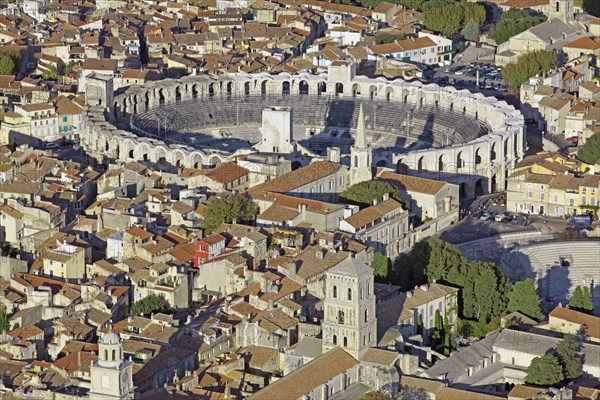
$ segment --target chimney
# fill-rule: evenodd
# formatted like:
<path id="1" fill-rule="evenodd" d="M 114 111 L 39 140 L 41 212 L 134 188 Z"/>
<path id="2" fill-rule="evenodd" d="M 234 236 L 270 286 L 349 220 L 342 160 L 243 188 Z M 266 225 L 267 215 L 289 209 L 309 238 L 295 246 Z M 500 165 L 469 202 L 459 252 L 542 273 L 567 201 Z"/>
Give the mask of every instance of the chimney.
<path id="1" fill-rule="evenodd" d="M 389 199 L 389 193 L 384 193 L 383 197 L 383 201 L 385 201 Z"/>
<path id="2" fill-rule="evenodd" d="M 425 285 L 421 285 L 420 288 L 423 292 L 428 292 L 429 288 L 429 284 L 423 284 Z"/>
<path id="3" fill-rule="evenodd" d="M 372 205 L 375 206 L 378 204 L 378 200 L 377 199 L 373 199 Z"/>
<path id="4" fill-rule="evenodd" d="M 322 260 L 324 257 L 324 249 L 318 249 L 320 250 L 316 250 L 315 253 L 317 259 Z"/>
<path id="5" fill-rule="evenodd" d="M 406 294 L 407 298 L 409 298 L 409 299 L 413 297 L 413 292 L 411 291 L 407 291 Z"/>

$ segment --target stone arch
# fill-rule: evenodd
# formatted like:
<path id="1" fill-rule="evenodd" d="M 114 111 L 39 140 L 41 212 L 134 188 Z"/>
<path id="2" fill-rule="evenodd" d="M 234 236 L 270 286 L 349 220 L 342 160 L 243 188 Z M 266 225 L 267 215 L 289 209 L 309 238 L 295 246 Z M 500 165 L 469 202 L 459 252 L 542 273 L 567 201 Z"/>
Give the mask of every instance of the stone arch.
<path id="1" fill-rule="evenodd" d="M 360 96 L 361 94 L 361 88 L 359 84 L 358 83 L 354 83 L 352 87 L 352 95 L 353 97 Z"/>
<path id="2" fill-rule="evenodd" d="M 192 168 L 198 169 L 202 169 L 203 159 L 202 155 L 203 154 L 195 152 L 197 153 L 193 153 L 190 158 Z"/>
<path id="3" fill-rule="evenodd" d="M 445 156 L 446 155 L 442 154 L 438 157 L 438 171 L 440 171 L 440 172 L 445 170 L 446 164 L 445 160 Z"/>
<path id="4" fill-rule="evenodd" d="M 213 155 L 213 156 L 209 158 L 209 163 L 211 166 L 215 166 L 221 163 L 221 158 L 219 156 L 215 155 Z"/>
<path id="5" fill-rule="evenodd" d="M 208 85 L 208 91 L 209 97 L 213 97 L 215 94 L 215 84 L 216 83 L 212 82 Z"/>
<path id="6" fill-rule="evenodd" d="M 282 95 L 290 95 L 291 85 L 289 81 L 284 81 L 282 84 Z"/>
<path id="7" fill-rule="evenodd" d="M 149 91 L 146 91 L 144 94 L 144 102 L 145 110 L 148 110 L 150 106 L 150 96 Z"/>
<path id="8" fill-rule="evenodd" d="M 507 137 L 504 141 L 503 139 L 503 154 L 505 158 L 508 156 L 508 152 L 509 144 L 508 145 L 509 140 Z"/>
<path id="9" fill-rule="evenodd" d="M 249 95 L 251 90 L 251 88 L 250 81 L 249 83 L 248 81 L 244 83 L 244 93 L 245 95 Z"/>
<path id="10" fill-rule="evenodd" d="M 377 87 L 373 85 L 372 84 L 369 88 L 369 98 L 372 100 L 376 98 L 377 96 Z"/>
<path id="11" fill-rule="evenodd" d="M 135 147 L 134 143 L 130 140 L 125 140 L 123 141 L 122 152 L 122 159 L 134 159 L 135 157 Z"/>
<path id="12" fill-rule="evenodd" d="M 138 159 L 140 159 L 144 161 L 150 161 L 149 155 L 150 153 L 150 149 L 148 144 L 146 143 L 141 143 L 138 147 L 139 152 L 138 157 Z"/>
<path id="13" fill-rule="evenodd" d="M 233 93 L 233 83 L 232 81 L 228 81 L 226 84 L 226 92 L 227 96 L 231 96 Z"/>
<path id="14" fill-rule="evenodd" d="M 484 192 L 483 182 L 483 178 L 479 178 L 475 183 L 474 191 L 475 195 L 475 196 L 479 196 L 483 195 L 485 191 Z"/>
<path id="15" fill-rule="evenodd" d="M 495 149 L 496 143 L 494 142 L 491 147 L 490 152 L 490 161 L 492 161 L 496 160 L 496 155 L 497 157 L 496 151 L 496 147 Z"/>
<path id="16" fill-rule="evenodd" d="M 199 97 L 198 85 L 194 85 L 196 84 L 192 85 L 192 98 L 195 99 Z"/>
<path id="17" fill-rule="evenodd" d="M 158 93 L 159 105 L 163 105 L 166 103 L 166 99 L 164 91 L 164 89 L 162 88 L 158 90 Z"/>
<path id="18" fill-rule="evenodd" d="M 344 92 L 344 87 L 343 83 L 339 82 L 335 84 L 335 94 L 338 95 L 343 94 Z"/>
<path id="19" fill-rule="evenodd" d="M 317 83 L 317 94 L 320 95 L 327 92 L 327 85 L 325 81 L 321 81 Z"/>
<path id="20" fill-rule="evenodd" d="M 474 164 L 477 165 L 481 164 L 482 160 L 482 158 L 480 152 L 480 148 L 477 148 L 475 152 L 475 155 Z"/>
<path id="21" fill-rule="evenodd" d="M 385 91 L 386 100 L 389 101 L 393 100 L 394 98 L 394 91 L 392 87 L 388 86 Z"/>
<path id="22" fill-rule="evenodd" d="M 425 158 L 426 157 L 422 156 L 418 159 L 417 166 L 417 171 L 421 172 L 422 171 L 427 170 L 427 168 Z"/>
<path id="23" fill-rule="evenodd" d="M 172 157 L 173 161 L 172 164 L 176 167 L 183 167 L 185 166 L 184 162 L 185 158 L 185 154 L 180 150 L 176 150 L 172 152 Z"/>
<path id="24" fill-rule="evenodd" d="M 267 95 L 268 89 L 268 80 L 263 80 L 261 83 L 261 95 Z"/>
<path id="25" fill-rule="evenodd" d="M 464 165 L 464 161 L 462 157 L 462 151 L 459 151 L 456 157 L 456 167 L 459 169 L 463 167 Z"/>
<path id="26" fill-rule="evenodd" d="M 299 83 L 299 94 L 303 95 L 307 95 L 310 93 L 309 86 L 308 82 L 305 80 L 301 80 Z"/>
<path id="27" fill-rule="evenodd" d="M 405 164 L 403 160 L 404 159 L 401 159 L 397 161 L 396 168 L 396 172 L 399 174 L 408 174 L 408 169 L 409 171 L 408 165 Z"/>
<path id="28" fill-rule="evenodd" d="M 459 199 L 465 199 L 467 195 L 467 186 L 465 182 L 461 182 L 459 185 Z"/>
<path id="29" fill-rule="evenodd" d="M 167 161 L 168 153 L 166 148 L 162 146 L 157 146 L 155 149 L 154 153 L 155 155 L 154 162 L 159 165 L 167 165 Z"/>
<path id="30" fill-rule="evenodd" d="M 180 102 L 182 99 L 181 87 L 178 84 L 175 89 L 175 100 L 176 102 Z"/>
<path id="31" fill-rule="evenodd" d="M 493 174 L 490 180 L 490 193 L 494 193 L 497 192 L 498 187 L 497 182 L 497 178 L 496 174 Z"/>

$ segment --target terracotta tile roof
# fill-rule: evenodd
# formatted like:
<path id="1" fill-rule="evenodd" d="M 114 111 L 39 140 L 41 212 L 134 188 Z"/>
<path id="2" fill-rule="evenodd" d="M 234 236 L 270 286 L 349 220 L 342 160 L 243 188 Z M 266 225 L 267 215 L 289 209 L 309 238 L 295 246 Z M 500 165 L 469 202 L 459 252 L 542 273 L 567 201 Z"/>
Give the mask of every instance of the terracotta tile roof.
<path id="1" fill-rule="evenodd" d="M 387 366 L 393 365 L 392 364 L 398 355 L 398 352 L 383 349 L 369 348 L 362 358 L 362 361 L 365 362 Z"/>
<path id="2" fill-rule="evenodd" d="M 600 49 L 600 40 L 587 37 L 583 37 L 578 39 L 563 46 L 563 47 L 572 48 L 592 50 L 596 50 Z"/>
<path id="3" fill-rule="evenodd" d="M 437 194 L 446 184 L 446 182 L 400 174 L 385 171 L 380 173 L 377 178 L 381 180 L 385 180 L 399 187 L 400 190 L 405 190 L 409 192 L 414 192 L 430 194 Z"/>
<path id="4" fill-rule="evenodd" d="M 524 385 L 516 385 L 508 394 L 509 398 L 514 399 L 520 399 L 527 400 L 535 397 L 538 394 L 543 393 L 547 390 L 544 388 L 536 387 Z"/>
<path id="5" fill-rule="evenodd" d="M 287 193 L 292 192 L 296 189 L 305 185 L 336 173 L 343 167 L 342 164 L 325 161 L 319 161 L 293 171 L 261 184 L 252 188 L 248 192 L 253 197 L 263 197 L 267 192 L 280 193 Z"/>
<path id="6" fill-rule="evenodd" d="M 441 390 L 436 400 L 501 400 L 505 400 L 507 397 L 499 395 L 499 396 L 481 393 L 479 392 L 473 392 L 465 390 L 446 387 Z"/>
<path id="7" fill-rule="evenodd" d="M 359 229 L 364 226 L 381 218 L 386 214 L 397 209 L 402 210 L 402 205 L 395 200 L 390 198 L 390 199 L 380 202 L 376 205 L 365 208 L 345 219 L 345 221 L 356 229 Z"/>
<path id="8" fill-rule="evenodd" d="M 143 240 L 152 237 L 153 235 L 152 233 L 147 231 L 143 228 L 137 226 L 133 226 L 125 231 L 127 233 L 131 235 L 142 239 Z"/>
<path id="9" fill-rule="evenodd" d="M 586 325 L 585 335 L 596 339 L 600 339 L 600 317 L 598 317 L 567 308 L 558 306 L 550 312 L 549 317 L 560 319 L 581 325 Z"/>
<path id="10" fill-rule="evenodd" d="M 299 398 L 308 393 L 313 389 L 327 382 L 358 364 L 357 360 L 340 348 L 336 348 L 320 356 L 296 370 L 264 388 L 250 397 L 250 399 L 257 400 L 265 399 L 266 400 Z"/>
<path id="11" fill-rule="evenodd" d="M 326 251 L 320 246 L 312 245 L 314 246 L 307 246 L 293 261 L 298 267 L 297 275 L 302 279 L 309 280 L 323 273 L 341 262 L 350 256 L 350 253 L 342 251 L 332 252 L 334 251 Z M 324 252 L 324 255 L 320 258 L 317 257 L 317 252 Z"/>
<path id="12" fill-rule="evenodd" d="M 270 348 L 259 346 L 253 346 L 255 345 L 249 347 L 241 353 L 247 359 L 248 367 L 260 369 L 265 366 L 266 363 L 278 357 L 278 350 L 274 348 Z"/>
<path id="13" fill-rule="evenodd" d="M 232 182 L 246 175 L 251 171 L 234 163 L 228 162 L 226 163 L 222 163 L 210 170 L 204 170 L 204 175 L 218 182 L 225 184 Z"/>
<path id="14" fill-rule="evenodd" d="M 8 333 L 9 336 L 23 340 L 34 338 L 36 336 L 41 335 L 43 336 L 44 331 L 33 324 L 28 325 L 14 329 Z"/>

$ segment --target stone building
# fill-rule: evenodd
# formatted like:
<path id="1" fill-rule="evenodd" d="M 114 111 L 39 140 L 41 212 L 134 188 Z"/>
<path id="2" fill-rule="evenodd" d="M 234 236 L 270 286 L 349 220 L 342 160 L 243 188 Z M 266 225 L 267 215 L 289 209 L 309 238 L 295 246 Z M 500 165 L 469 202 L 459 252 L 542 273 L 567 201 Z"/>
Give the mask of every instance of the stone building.
<path id="1" fill-rule="evenodd" d="M 377 338 L 377 321 L 375 311 L 375 296 L 373 278 L 373 270 L 363 262 L 353 258 L 348 258 L 326 272 L 326 295 L 324 303 L 323 338 L 323 351 L 326 352 L 336 347 L 340 347 L 357 359 L 361 359 L 368 349 L 376 344 Z"/>
<path id="2" fill-rule="evenodd" d="M 129 400 L 134 398 L 134 390 L 132 374 L 133 364 L 132 360 L 124 360 L 123 349 L 123 341 L 119 335 L 111 330 L 103 335 L 98 344 L 98 359 L 91 367 L 91 389 L 89 393 L 89 400 Z"/>

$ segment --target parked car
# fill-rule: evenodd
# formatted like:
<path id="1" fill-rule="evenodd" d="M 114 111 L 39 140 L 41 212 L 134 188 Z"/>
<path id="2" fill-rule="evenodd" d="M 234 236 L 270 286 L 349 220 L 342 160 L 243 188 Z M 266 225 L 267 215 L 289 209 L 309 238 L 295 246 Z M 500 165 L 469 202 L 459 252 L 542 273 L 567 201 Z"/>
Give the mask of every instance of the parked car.
<path id="1" fill-rule="evenodd" d="M 44 147 L 46 148 L 44 149 L 55 149 L 59 147 L 60 146 L 56 143 L 46 143 Z"/>
<path id="2" fill-rule="evenodd" d="M 523 219 L 520 215 L 516 214 L 512 217 L 511 223 L 516 224 L 520 223 Z"/>
<path id="3" fill-rule="evenodd" d="M 487 213 L 483 213 L 479 219 L 483 221 L 488 221 L 490 219 L 491 215 L 492 214 L 485 212 Z"/>

